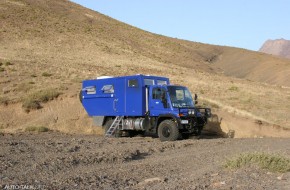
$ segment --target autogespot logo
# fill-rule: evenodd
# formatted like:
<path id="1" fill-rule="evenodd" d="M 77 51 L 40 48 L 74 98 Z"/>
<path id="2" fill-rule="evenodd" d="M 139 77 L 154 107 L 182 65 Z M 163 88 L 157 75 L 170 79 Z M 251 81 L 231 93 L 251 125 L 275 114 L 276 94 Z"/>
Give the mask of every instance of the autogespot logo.
<path id="1" fill-rule="evenodd" d="M 43 189 L 46 187 L 43 185 L 4 185 L 2 186 L 4 190 L 38 190 Z"/>

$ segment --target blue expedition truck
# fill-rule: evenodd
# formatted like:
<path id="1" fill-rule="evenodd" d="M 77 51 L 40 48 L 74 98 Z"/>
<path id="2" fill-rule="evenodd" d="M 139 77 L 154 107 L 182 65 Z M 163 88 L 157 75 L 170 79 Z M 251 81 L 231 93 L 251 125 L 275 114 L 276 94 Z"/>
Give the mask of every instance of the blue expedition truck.
<path id="1" fill-rule="evenodd" d="M 194 101 L 188 89 L 185 86 L 171 85 L 168 78 L 158 76 L 140 75 L 132 75 L 134 76 L 110 77 L 100 77 L 96 79 L 83 81 L 80 93 L 80 99 L 89 116 L 92 116 L 96 125 L 105 127 L 105 136 L 133 136 L 139 133 L 156 133 L 159 137 L 161 141 L 174 141 L 181 137 L 186 138 L 192 135 L 200 135 L 204 125 L 207 123 L 207 119 L 211 116 L 211 110 L 208 108 L 199 108 L 194 105 L 197 104 L 197 95 L 195 95 Z"/>

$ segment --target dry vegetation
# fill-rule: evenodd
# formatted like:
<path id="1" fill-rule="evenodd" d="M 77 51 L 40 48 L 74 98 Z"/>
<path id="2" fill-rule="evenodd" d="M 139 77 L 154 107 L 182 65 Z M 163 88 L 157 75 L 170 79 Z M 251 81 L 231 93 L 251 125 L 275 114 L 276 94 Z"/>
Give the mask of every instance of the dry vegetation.
<path id="1" fill-rule="evenodd" d="M 275 155 L 263 153 L 244 153 L 236 158 L 226 161 L 228 162 L 224 166 L 231 169 L 235 169 L 239 168 L 253 165 L 257 165 L 263 169 L 270 170 L 268 171 L 275 172 L 279 172 L 283 173 L 288 172 L 290 171 L 290 159 L 286 157 L 278 155 Z"/>
<path id="2" fill-rule="evenodd" d="M 290 68 L 290 61 L 259 53 L 235 48 L 215 46 L 169 38 L 143 31 L 67 1 L 59 1 L 11 0 L 0 2 L 0 37 L 0 87 L 2 91 L 0 95 L 0 124 L 7 132 L 11 128 L 23 128 L 25 124 L 46 126 L 64 131 L 77 131 L 84 126 L 89 126 L 85 130 L 94 131 L 90 126 L 89 121 L 76 96 L 81 86 L 81 81 L 103 75 L 127 75 L 140 73 L 154 75 L 161 75 L 169 77 L 173 83 L 188 86 L 192 92 L 200 94 L 200 104 L 208 104 L 213 107 L 215 111 L 221 111 L 242 117 L 290 128 L 289 116 L 290 106 L 290 85 L 287 74 Z M 58 103 L 43 103 L 56 98 Z M 43 113 L 35 110 L 42 108 Z M 11 113 L 15 118 L 11 119 Z M 238 77 L 243 79 L 233 78 Z"/>
<path id="3" fill-rule="evenodd" d="M 44 103 L 54 99 L 58 97 L 61 93 L 59 92 L 55 89 L 47 89 L 39 91 L 33 93 L 29 95 L 25 98 L 23 100 L 22 107 L 26 110 L 24 111 L 28 112 L 33 109 L 38 109 L 42 108 L 41 103 Z"/>
<path id="4" fill-rule="evenodd" d="M 27 127 L 26 126 L 25 131 L 30 132 L 48 132 L 49 130 L 49 128 L 42 126 L 29 126 L 31 127 Z"/>

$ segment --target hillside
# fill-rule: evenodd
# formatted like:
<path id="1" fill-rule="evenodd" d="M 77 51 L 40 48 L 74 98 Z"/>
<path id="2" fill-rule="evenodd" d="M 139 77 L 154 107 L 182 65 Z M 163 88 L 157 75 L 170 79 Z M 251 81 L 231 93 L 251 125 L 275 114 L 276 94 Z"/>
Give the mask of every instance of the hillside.
<path id="1" fill-rule="evenodd" d="M 265 53 L 275 55 L 286 58 L 290 59 L 290 40 L 280 39 L 276 39 L 278 40 L 267 40 L 262 46 L 259 51 Z"/>
<path id="2" fill-rule="evenodd" d="M 284 127 L 290 127 L 289 121 L 290 101 L 289 79 L 290 67 L 290 61 L 261 53 L 236 48 L 217 46 L 175 39 L 146 32 L 65 0 L 8 0 L 0 2 L 0 63 L 0 87 L 2 91 L 0 95 L 0 128 L 4 131 L 20 131 L 30 126 L 41 125 L 47 126 L 52 129 L 68 132 L 84 132 L 93 133 L 98 132 L 96 128 L 92 127 L 91 120 L 84 111 L 77 98 L 77 94 L 81 87 L 82 80 L 103 75 L 123 75 L 140 73 L 145 74 L 169 76 L 172 82 L 188 86 L 193 93 L 199 93 L 202 104 L 209 104 L 219 116 L 223 118 L 221 125 L 226 130 L 242 128 L 245 123 L 249 126 Z M 246 129 L 240 136 L 247 136 Z"/>

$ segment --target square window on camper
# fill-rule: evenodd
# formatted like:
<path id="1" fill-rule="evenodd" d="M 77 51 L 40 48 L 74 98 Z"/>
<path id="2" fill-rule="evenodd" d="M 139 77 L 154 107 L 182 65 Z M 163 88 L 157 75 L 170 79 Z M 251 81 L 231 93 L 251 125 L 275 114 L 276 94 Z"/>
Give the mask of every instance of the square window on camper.
<path id="1" fill-rule="evenodd" d="M 167 85 L 167 81 L 161 80 L 157 80 L 157 85 Z"/>
<path id="2" fill-rule="evenodd" d="M 138 80 L 136 79 L 131 79 L 129 80 L 128 81 L 128 86 L 131 87 L 138 87 Z"/>
<path id="3" fill-rule="evenodd" d="M 152 79 L 144 79 L 144 84 L 147 85 L 154 85 L 154 80 Z"/>
<path id="4" fill-rule="evenodd" d="M 102 93 L 114 93 L 114 86 L 112 85 L 104 85 L 101 90 L 104 92 Z"/>

